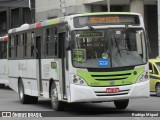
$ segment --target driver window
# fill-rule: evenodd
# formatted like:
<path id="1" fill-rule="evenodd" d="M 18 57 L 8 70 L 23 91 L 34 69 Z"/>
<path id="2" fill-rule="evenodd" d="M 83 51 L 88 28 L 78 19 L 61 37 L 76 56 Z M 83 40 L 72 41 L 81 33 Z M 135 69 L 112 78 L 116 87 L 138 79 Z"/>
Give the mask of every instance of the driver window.
<path id="1" fill-rule="evenodd" d="M 153 65 L 154 70 L 154 74 L 158 75 L 158 71 L 156 67 L 154 66 Z"/>

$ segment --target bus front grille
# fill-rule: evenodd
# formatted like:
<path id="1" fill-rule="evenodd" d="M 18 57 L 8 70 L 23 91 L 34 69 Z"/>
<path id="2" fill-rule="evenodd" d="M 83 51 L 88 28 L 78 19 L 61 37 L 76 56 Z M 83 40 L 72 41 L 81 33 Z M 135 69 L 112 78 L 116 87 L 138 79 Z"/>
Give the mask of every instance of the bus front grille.
<path id="1" fill-rule="evenodd" d="M 90 75 L 96 80 L 101 81 L 105 80 L 103 81 L 117 80 L 124 80 L 128 78 L 131 74 L 132 73 L 126 73 L 124 74 L 114 74 L 100 75 Z"/>

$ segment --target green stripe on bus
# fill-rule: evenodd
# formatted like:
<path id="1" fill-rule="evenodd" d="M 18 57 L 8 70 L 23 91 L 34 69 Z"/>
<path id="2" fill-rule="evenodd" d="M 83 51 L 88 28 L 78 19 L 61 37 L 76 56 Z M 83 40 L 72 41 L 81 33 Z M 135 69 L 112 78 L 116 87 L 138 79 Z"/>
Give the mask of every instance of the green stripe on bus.
<path id="1" fill-rule="evenodd" d="M 144 67 L 139 67 L 141 68 L 137 68 L 133 70 L 124 71 L 112 72 L 88 72 L 81 70 L 77 70 L 77 74 L 85 80 L 88 85 L 89 86 L 93 86 L 97 87 L 104 86 L 114 86 L 127 85 L 136 83 L 136 82 L 138 78 L 144 71 Z M 137 74 L 134 74 L 135 70 Z"/>

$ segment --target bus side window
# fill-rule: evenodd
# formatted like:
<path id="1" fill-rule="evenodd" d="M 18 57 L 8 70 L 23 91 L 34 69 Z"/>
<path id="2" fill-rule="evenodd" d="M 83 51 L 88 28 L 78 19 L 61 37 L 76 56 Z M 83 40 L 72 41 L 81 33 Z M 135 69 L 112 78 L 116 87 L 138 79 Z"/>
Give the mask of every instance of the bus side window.
<path id="1" fill-rule="evenodd" d="M 10 59 L 11 57 L 11 36 L 9 36 L 9 40 L 8 49 L 8 55 Z"/>
<path id="2" fill-rule="evenodd" d="M 23 54 L 24 52 L 24 57 L 28 56 L 27 55 L 27 36 L 25 32 L 23 35 L 23 40 L 24 50 Z"/>
<path id="3" fill-rule="evenodd" d="M 0 59 L 7 59 L 7 41 L 1 41 L 0 44 Z"/>
<path id="4" fill-rule="evenodd" d="M 14 59 L 15 58 L 15 54 L 16 50 L 15 43 L 16 35 L 13 35 L 9 37 L 9 58 Z"/>
<path id="5" fill-rule="evenodd" d="M 55 27 L 50 28 L 46 29 L 46 30 L 45 37 L 46 35 L 45 40 L 45 52 L 47 57 L 57 57 L 57 28 Z"/>
<path id="6" fill-rule="evenodd" d="M 3 59 L 3 42 L 0 42 L 0 59 Z"/>
<path id="7" fill-rule="evenodd" d="M 18 34 L 17 40 L 18 38 L 17 43 L 17 57 L 19 58 L 23 58 L 23 37 L 21 33 L 19 36 Z"/>
<path id="8" fill-rule="evenodd" d="M 15 51 L 15 58 L 19 57 L 18 56 L 18 48 L 17 50 L 18 46 L 18 34 L 17 36 L 16 34 L 14 43 Z"/>
<path id="9" fill-rule="evenodd" d="M 27 33 L 23 34 L 24 51 L 24 57 L 30 58 L 33 57 L 34 53 L 33 55 L 34 47 L 34 43 L 33 45 L 34 41 L 34 36 L 33 38 L 34 34 L 33 32 L 29 32 L 26 34 Z"/>
<path id="10" fill-rule="evenodd" d="M 4 46 L 3 57 L 5 59 L 7 59 L 7 41 L 4 42 Z"/>

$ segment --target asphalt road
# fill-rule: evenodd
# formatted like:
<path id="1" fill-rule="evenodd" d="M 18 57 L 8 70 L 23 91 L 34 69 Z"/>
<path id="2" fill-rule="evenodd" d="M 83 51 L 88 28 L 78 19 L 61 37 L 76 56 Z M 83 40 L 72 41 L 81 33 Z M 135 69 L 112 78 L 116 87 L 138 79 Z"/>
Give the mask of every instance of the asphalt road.
<path id="1" fill-rule="evenodd" d="M 16 92 L 11 90 L 10 88 L 6 87 L 7 88 L 0 89 L 0 111 L 17 111 L 19 112 L 32 111 L 45 113 L 46 110 L 46 114 L 45 116 L 49 115 L 49 117 L 52 113 L 52 117 L 97 117 L 132 117 L 130 116 L 134 113 L 137 114 L 136 110 L 137 111 L 142 114 L 145 113 L 142 111 L 148 111 L 146 112 L 153 113 L 150 111 L 158 111 L 160 117 L 160 97 L 155 96 L 154 94 L 149 98 L 142 99 L 138 99 L 130 100 L 129 106 L 128 106 L 126 110 L 119 110 L 115 109 L 113 102 L 93 103 L 82 103 L 70 104 L 66 107 L 65 111 L 59 112 L 53 112 L 51 108 L 51 105 L 50 100 L 40 98 L 38 103 L 36 104 L 32 104 L 22 105 L 19 100 L 18 95 Z M 140 116 L 136 116 L 136 118 L 138 117 Z"/>

